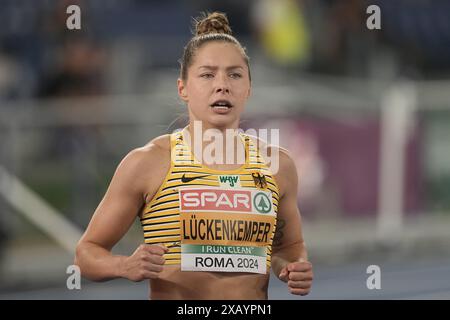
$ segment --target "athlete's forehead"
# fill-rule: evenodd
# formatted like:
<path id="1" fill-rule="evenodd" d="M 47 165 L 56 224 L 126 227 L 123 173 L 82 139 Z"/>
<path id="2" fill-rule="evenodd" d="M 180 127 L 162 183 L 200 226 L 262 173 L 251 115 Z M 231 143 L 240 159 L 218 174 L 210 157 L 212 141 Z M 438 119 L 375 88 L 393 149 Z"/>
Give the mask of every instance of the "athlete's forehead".
<path id="1" fill-rule="evenodd" d="M 197 69 L 202 70 L 202 69 L 209 70 L 213 70 L 213 71 L 218 69 L 222 66 L 216 65 L 201 65 L 197 67 Z M 226 71 L 227 70 L 240 69 L 245 69 L 245 65 L 231 65 L 229 66 L 225 66 Z"/>
<path id="2" fill-rule="evenodd" d="M 213 42 L 202 45 L 195 54 L 194 63 L 204 65 L 208 65 L 220 63 L 227 62 L 234 65 L 246 65 L 245 60 L 243 54 L 235 44 L 223 42 Z"/>

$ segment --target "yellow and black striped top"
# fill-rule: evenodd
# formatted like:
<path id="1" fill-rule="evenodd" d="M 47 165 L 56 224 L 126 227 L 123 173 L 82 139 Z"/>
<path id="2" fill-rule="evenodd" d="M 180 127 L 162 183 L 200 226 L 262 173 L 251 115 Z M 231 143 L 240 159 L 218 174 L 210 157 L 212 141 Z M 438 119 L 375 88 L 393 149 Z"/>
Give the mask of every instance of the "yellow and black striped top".
<path id="1" fill-rule="evenodd" d="M 181 250 L 180 246 L 182 229 L 180 221 L 180 200 L 179 189 L 186 187 L 222 187 L 218 177 L 225 175 L 239 176 L 240 187 L 247 190 L 263 190 L 272 194 L 273 211 L 277 214 L 280 194 L 278 186 L 269 168 L 264 162 L 262 157 L 253 140 L 247 134 L 239 133 L 241 139 L 245 146 L 245 163 L 240 168 L 233 170 L 215 170 L 207 167 L 196 160 L 190 147 L 184 140 L 182 130 L 171 134 L 170 138 L 171 148 L 171 165 L 166 176 L 158 190 L 152 199 L 143 209 L 141 217 L 141 223 L 144 233 L 145 243 L 150 244 L 162 243 L 170 249 L 164 256 L 167 264 L 181 264 Z M 270 267 L 273 237 L 275 232 L 276 224 L 276 219 L 272 230 L 269 234 L 269 243 L 266 247 L 266 263 L 268 268 Z M 187 174 L 198 177 L 192 180 L 186 179 Z M 263 176 L 263 185 L 260 181 Z M 222 214 L 217 211 L 217 215 Z"/>

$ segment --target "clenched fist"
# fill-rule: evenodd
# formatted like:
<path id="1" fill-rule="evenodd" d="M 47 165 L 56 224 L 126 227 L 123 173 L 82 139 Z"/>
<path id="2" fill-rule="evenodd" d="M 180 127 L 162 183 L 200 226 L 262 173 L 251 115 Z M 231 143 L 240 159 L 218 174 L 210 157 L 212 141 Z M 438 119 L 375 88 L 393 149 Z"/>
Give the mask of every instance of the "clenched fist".
<path id="1" fill-rule="evenodd" d="M 296 262 L 288 263 L 281 271 L 279 275 L 279 279 L 287 283 L 289 289 L 292 294 L 301 295 L 306 295 L 310 292 L 312 284 L 313 277 L 312 264 L 306 261 Z"/>
<path id="2" fill-rule="evenodd" d="M 124 259 L 121 265 L 121 273 L 123 277 L 136 282 L 146 279 L 155 279 L 159 277 L 160 272 L 162 272 L 165 261 L 163 254 L 167 252 L 168 248 L 161 244 L 152 245 L 142 244 L 135 251 L 132 255 Z"/>

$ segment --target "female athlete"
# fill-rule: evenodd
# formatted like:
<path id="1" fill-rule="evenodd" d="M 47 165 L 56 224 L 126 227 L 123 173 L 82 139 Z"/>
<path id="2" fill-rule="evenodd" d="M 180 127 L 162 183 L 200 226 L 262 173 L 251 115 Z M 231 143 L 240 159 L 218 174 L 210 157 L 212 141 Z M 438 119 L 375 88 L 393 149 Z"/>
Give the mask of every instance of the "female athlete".
<path id="1" fill-rule="evenodd" d="M 293 161 L 286 150 L 265 143 L 256 137 L 245 134 L 238 130 L 240 118 L 251 92 L 251 81 L 248 57 L 245 50 L 232 34 L 227 18 L 223 13 L 214 12 L 195 20 L 196 33 L 185 47 L 181 62 L 180 78 L 177 83 L 179 97 L 187 106 L 189 113 L 189 125 L 177 132 L 157 137 L 144 146 L 131 151 L 120 163 L 104 196 L 76 248 L 75 261 L 84 277 L 94 281 L 103 281 L 116 278 L 124 278 L 134 281 L 150 280 L 150 299 L 267 299 L 270 270 L 287 285 L 287 290 L 296 295 L 308 295 L 312 284 L 313 274 L 302 234 L 301 218 L 297 204 L 297 172 Z M 129 256 L 112 255 L 111 249 L 126 233 L 137 217 L 141 220 L 145 241 Z M 269 164 L 268 158 L 273 159 L 275 154 L 279 160 L 275 170 Z M 215 138 L 215 148 L 205 144 L 205 140 L 210 141 Z M 243 158 L 239 159 L 239 150 L 243 150 Z M 216 161 L 225 156 L 229 161 Z"/>

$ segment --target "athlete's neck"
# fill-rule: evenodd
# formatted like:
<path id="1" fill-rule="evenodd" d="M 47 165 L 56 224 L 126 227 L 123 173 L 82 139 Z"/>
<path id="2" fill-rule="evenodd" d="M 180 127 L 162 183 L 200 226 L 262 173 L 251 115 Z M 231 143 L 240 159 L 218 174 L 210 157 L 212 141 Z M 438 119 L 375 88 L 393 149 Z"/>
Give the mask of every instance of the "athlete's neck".
<path id="1" fill-rule="evenodd" d="M 231 127 L 226 128 L 208 127 L 204 127 L 202 121 L 192 121 L 188 126 L 183 129 L 183 135 L 186 142 L 188 144 L 196 159 L 207 165 L 220 164 L 240 165 L 245 163 L 245 145 L 240 136 L 239 135 L 239 129 Z"/>

